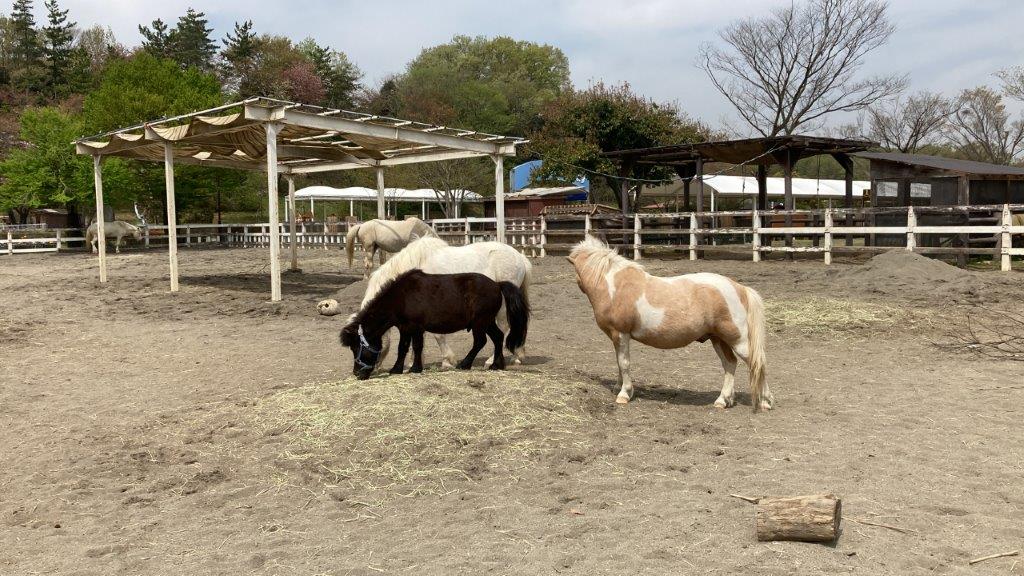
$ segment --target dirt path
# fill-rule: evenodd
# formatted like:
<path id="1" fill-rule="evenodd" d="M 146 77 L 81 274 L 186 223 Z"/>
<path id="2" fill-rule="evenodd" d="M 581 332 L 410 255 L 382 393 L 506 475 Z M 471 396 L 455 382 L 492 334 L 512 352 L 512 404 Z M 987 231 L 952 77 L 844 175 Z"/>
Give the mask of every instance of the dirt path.
<path id="1" fill-rule="evenodd" d="M 779 409 L 754 416 L 745 404 L 725 412 L 712 409 L 722 372 L 709 344 L 668 353 L 637 346 L 633 361 L 640 399 L 624 408 L 614 406 L 615 358 L 561 257 L 537 261 L 527 365 L 497 376 L 481 371 L 371 380 L 362 388 L 347 380 L 352 358 L 336 344 L 341 319 L 315 316 L 314 302 L 337 293 L 351 306 L 360 292 L 354 276 L 340 273 L 340 253 L 304 252 L 301 275 L 285 275 L 283 304 L 269 304 L 264 252 L 259 250 L 183 251 L 181 294 L 167 294 L 164 254 L 135 252 L 111 256 L 109 285 L 97 284 L 92 259 L 82 254 L 25 256 L 0 260 L 0 574 L 276 574 L 479 573 L 1024 574 L 1024 563 L 1005 558 L 967 568 L 968 558 L 1024 547 L 1024 450 L 1020 442 L 1024 381 L 1021 366 L 946 353 L 933 346 L 972 305 L 1024 310 L 1022 274 L 968 273 L 900 258 L 824 268 L 819 262 L 650 262 L 653 272 L 718 271 L 760 289 L 773 315 L 768 373 Z M 845 529 L 836 547 L 753 541 L 753 508 L 728 494 L 787 495 L 831 490 L 844 498 Z M 855 523 L 851 517 L 898 526 L 907 534 Z M 428 342 L 428 358 L 437 361 L 436 346 Z"/>

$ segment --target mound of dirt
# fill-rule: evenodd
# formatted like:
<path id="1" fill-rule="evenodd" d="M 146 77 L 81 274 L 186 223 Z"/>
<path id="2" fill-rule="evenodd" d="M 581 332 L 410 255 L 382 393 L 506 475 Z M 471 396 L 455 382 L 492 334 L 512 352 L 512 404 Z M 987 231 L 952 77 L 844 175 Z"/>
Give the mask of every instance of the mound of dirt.
<path id="1" fill-rule="evenodd" d="M 961 269 L 936 259 L 903 250 L 893 250 L 875 256 L 863 265 L 835 271 L 833 275 L 835 279 L 851 284 L 858 291 L 891 295 L 900 295 L 913 300 L 925 300 L 944 299 L 957 303 L 974 302 L 980 298 L 985 287 L 985 281 L 973 272 Z"/>
<path id="2" fill-rule="evenodd" d="M 367 287 L 368 281 L 364 279 L 360 280 L 347 285 L 336 292 L 334 298 L 346 309 L 350 308 L 357 309 L 361 303 Z"/>

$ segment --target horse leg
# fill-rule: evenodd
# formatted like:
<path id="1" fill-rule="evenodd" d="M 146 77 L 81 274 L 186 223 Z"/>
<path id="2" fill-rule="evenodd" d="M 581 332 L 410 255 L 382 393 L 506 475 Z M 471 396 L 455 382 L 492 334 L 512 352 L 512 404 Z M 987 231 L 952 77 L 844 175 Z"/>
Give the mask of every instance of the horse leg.
<path id="1" fill-rule="evenodd" d="M 504 333 L 495 322 L 493 322 L 487 329 L 487 333 L 495 347 L 495 352 L 490 364 L 489 368 L 493 370 L 501 370 L 505 369 L 505 361 L 502 349 L 504 342 Z"/>
<path id="2" fill-rule="evenodd" d="M 723 386 L 720 395 L 716 400 L 714 404 L 715 408 L 727 408 L 732 407 L 735 403 L 734 390 L 735 376 L 735 372 L 737 364 L 737 359 L 736 355 L 731 347 L 723 341 L 716 337 L 711 337 L 712 344 L 721 361 L 724 372 L 724 377 Z"/>
<path id="3" fill-rule="evenodd" d="M 392 374 L 402 374 L 404 370 L 404 364 L 411 340 L 410 334 L 404 331 L 400 331 L 400 340 L 397 352 L 397 358 L 395 363 L 390 372 Z"/>
<path id="4" fill-rule="evenodd" d="M 747 338 L 743 337 L 731 350 L 750 367 L 750 353 Z M 761 409 L 766 410 L 770 410 L 773 408 L 774 398 L 770 390 L 767 382 L 763 382 L 762 387 Z M 752 371 L 750 376 L 751 391 L 754 386 L 754 375 Z"/>
<path id="5" fill-rule="evenodd" d="M 616 399 L 616 403 L 625 404 L 629 402 L 633 395 L 633 387 L 629 370 L 630 366 L 630 355 L 629 351 L 630 335 L 625 333 L 613 333 L 613 342 L 616 352 L 621 387 Z"/>
<path id="6" fill-rule="evenodd" d="M 455 354 L 451 348 L 447 343 L 446 336 L 442 334 L 435 334 L 435 338 L 442 353 L 442 358 L 441 369 L 449 369 L 454 367 L 456 362 Z"/>
<path id="7" fill-rule="evenodd" d="M 377 249 L 375 244 L 374 244 L 364 250 L 364 279 L 369 278 L 370 274 L 373 264 L 373 258 L 375 254 Z"/>
<path id="8" fill-rule="evenodd" d="M 424 332 L 415 332 L 412 337 L 413 362 L 409 373 L 421 373 L 423 370 L 423 362 Z"/>
<path id="9" fill-rule="evenodd" d="M 115 253 L 119 253 L 123 237 L 119 236 L 116 237 L 115 248 Z"/>
<path id="10" fill-rule="evenodd" d="M 486 327 L 476 326 L 472 329 L 473 335 L 473 344 L 471 350 L 467 355 L 457 366 L 457 368 L 464 370 L 470 369 L 477 355 L 486 343 Z"/>
<path id="11" fill-rule="evenodd" d="M 92 248 L 92 253 L 94 254 L 98 253 L 98 247 L 97 249 L 98 244 L 98 240 L 94 238 L 91 242 Z"/>

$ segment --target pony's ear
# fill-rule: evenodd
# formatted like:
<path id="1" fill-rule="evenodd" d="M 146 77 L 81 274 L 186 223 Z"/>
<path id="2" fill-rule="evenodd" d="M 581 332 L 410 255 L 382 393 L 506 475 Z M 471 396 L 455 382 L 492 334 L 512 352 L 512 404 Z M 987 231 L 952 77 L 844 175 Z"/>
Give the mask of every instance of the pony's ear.
<path id="1" fill-rule="evenodd" d="M 354 345 L 356 340 L 356 336 L 355 332 L 350 325 L 342 329 L 340 333 L 340 341 L 342 345 L 346 347 L 350 347 Z"/>

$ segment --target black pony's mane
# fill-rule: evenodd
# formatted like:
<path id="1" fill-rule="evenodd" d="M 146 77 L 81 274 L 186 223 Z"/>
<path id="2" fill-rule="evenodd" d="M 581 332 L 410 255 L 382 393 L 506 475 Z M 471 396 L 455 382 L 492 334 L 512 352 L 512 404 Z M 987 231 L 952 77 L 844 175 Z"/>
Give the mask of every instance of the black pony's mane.
<path id="1" fill-rule="evenodd" d="M 418 269 L 411 269 L 386 282 L 376 294 L 353 316 L 349 326 L 362 324 L 369 313 L 379 304 L 381 299 L 389 293 L 396 283 L 415 273 L 423 273 Z"/>

